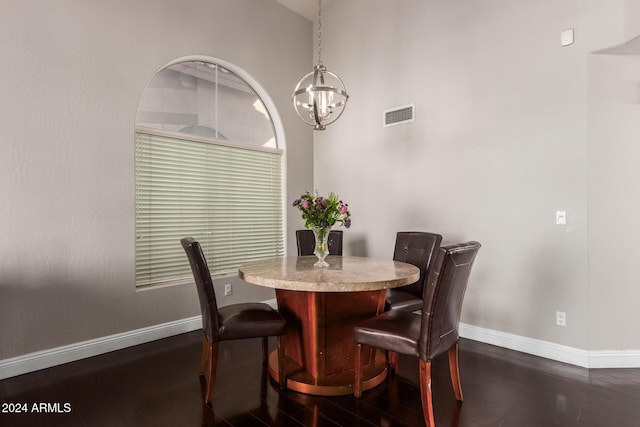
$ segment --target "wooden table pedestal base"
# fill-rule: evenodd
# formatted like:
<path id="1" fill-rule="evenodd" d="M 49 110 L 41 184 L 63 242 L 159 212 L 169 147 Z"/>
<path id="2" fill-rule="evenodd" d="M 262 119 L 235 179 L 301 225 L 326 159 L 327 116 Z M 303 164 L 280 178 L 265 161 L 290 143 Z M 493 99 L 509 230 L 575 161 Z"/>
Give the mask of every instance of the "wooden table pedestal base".
<path id="1" fill-rule="evenodd" d="M 287 382 L 287 388 L 302 393 L 323 396 L 337 396 L 353 394 L 354 373 L 353 369 L 347 370 L 340 373 L 319 379 L 315 379 L 292 360 L 287 358 L 286 372 L 288 373 Z M 386 359 L 384 352 L 377 350 L 375 364 L 364 368 L 363 371 L 363 391 L 371 389 L 378 385 L 385 380 L 387 376 Z M 272 378 L 277 382 L 278 380 L 278 362 L 277 351 L 273 351 L 270 355 L 269 360 L 269 372 Z"/>
<path id="2" fill-rule="evenodd" d="M 286 346 L 286 362 L 285 371 L 288 378 L 287 385 L 289 389 L 308 394 L 329 396 L 353 394 L 355 345 L 353 339 L 353 326 L 382 312 L 384 308 L 386 290 L 380 290 L 356 292 L 326 292 L 294 291 L 277 289 L 276 294 L 279 311 L 287 321 Z M 381 383 L 387 377 L 387 364 L 385 352 L 364 345 L 362 353 L 363 379 L 363 389 L 367 390 Z M 271 354 L 269 364 L 271 376 L 277 380 L 278 362 L 276 354 Z"/>

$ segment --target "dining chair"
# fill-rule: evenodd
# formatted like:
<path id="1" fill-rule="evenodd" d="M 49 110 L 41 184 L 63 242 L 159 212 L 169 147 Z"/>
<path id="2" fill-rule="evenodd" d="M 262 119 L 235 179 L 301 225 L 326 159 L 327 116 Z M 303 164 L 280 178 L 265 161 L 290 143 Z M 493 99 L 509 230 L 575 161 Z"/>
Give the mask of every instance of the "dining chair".
<path id="1" fill-rule="evenodd" d="M 195 281 L 201 308 L 203 328 L 203 342 L 199 376 L 206 376 L 205 403 L 209 403 L 212 398 L 216 376 L 218 352 L 218 343 L 222 341 L 262 337 L 262 351 L 263 363 L 267 363 L 268 357 L 268 336 L 277 336 L 278 372 L 279 385 L 281 389 L 286 388 L 286 377 L 284 371 L 285 340 L 286 324 L 284 318 L 275 310 L 266 303 L 244 303 L 229 305 L 218 308 L 212 280 L 206 259 L 199 242 L 190 237 L 181 238 L 181 243 L 187 255 Z"/>
<path id="2" fill-rule="evenodd" d="M 385 304 L 385 311 L 394 310 L 415 311 L 421 309 L 423 304 L 422 298 L 423 294 L 424 281 L 428 275 L 434 256 L 441 244 L 442 236 L 438 234 L 426 232 L 397 232 L 393 258 L 394 260 L 412 264 L 416 266 L 420 269 L 420 277 L 418 281 L 410 285 L 389 289 L 387 293 Z"/>
<path id="3" fill-rule="evenodd" d="M 298 253 L 298 256 L 303 256 L 314 255 L 315 247 L 315 237 L 312 230 L 308 229 L 302 229 L 300 230 L 296 230 L 296 237 Z M 328 239 L 328 243 L 329 255 L 335 255 L 342 256 L 343 238 L 343 234 L 342 230 L 331 230 Z"/>
<path id="4" fill-rule="evenodd" d="M 464 296 L 474 260 L 481 245 L 477 242 L 471 241 L 439 248 L 436 259 L 427 279 L 424 291 L 422 314 L 399 310 L 389 311 L 361 323 L 354 327 L 354 340 L 356 344 L 354 366 L 355 373 L 354 394 L 357 398 L 362 396 L 362 345 L 367 345 L 387 350 L 389 366 L 392 374 L 398 372 L 398 353 L 419 357 L 419 371 L 421 399 L 425 424 L 429 427 L 435 426 L 433 411 L 431 381 L 431 361 L 440 354 L 448 352 L 450 374 L 456 399 L 461 402 L 463 400 L 458 363 L 459 320 Z"/>

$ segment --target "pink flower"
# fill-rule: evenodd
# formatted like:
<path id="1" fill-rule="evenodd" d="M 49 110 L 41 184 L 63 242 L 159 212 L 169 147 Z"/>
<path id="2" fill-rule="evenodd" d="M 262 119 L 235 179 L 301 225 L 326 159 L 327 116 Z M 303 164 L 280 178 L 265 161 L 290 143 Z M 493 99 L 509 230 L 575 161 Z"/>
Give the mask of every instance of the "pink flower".
<path id="1" fill-rule="evenodd" d="M 339 208 L 339 212 L 342 214 L 346 214 L 348 211 L 348 207 L 344 205 L 341 205 Z"/>
<path id="2" fill-rule="evenodd" d="M 302 200 L 301 205 L 303 209 L 309 209 L 311 204 L 310 205 L 310 201 L 305 199 L 306 200 Z"/>

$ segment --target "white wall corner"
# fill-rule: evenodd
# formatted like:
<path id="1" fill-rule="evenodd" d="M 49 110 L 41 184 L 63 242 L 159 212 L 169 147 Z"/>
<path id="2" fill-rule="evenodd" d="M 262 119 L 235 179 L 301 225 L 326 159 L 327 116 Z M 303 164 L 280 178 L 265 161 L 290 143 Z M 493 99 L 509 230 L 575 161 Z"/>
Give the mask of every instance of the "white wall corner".
<path id="1" fill-rule="evenodd" d="M 277 300 L 274 298 L 269 300 L 263 301 L 263 302 L 269 305 L 273 308 L 277 310 Z"/>

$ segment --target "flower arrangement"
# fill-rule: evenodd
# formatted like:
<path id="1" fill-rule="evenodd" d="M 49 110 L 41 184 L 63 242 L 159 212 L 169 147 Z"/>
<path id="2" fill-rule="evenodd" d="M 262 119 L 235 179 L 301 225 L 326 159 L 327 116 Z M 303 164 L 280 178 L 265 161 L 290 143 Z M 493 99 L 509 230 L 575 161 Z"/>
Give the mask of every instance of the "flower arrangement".
<path id="1" fill-rule="evenodd" d="M 293 202 L 293 206 L 298 208 L 302 213 L 302 217 L 305 221 L 305 228 L 319 227 L 324 228 L 333 226 L 337 223 L 349 228 L 351 224 L 351 220 L 348 205 L 338 198 L 338 196 L 332 192 L 328 197 L 314 196 L 307 191 L 299 198 Z"/>

